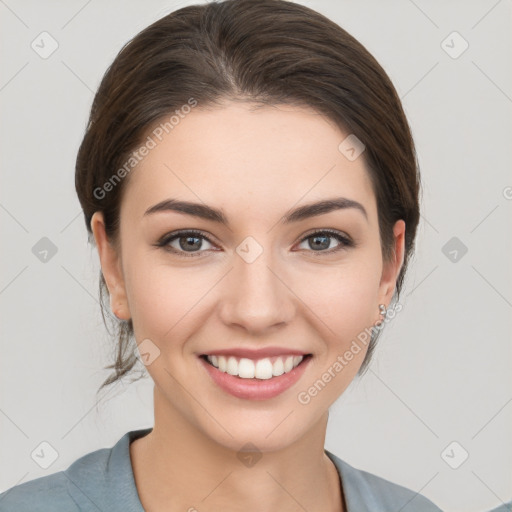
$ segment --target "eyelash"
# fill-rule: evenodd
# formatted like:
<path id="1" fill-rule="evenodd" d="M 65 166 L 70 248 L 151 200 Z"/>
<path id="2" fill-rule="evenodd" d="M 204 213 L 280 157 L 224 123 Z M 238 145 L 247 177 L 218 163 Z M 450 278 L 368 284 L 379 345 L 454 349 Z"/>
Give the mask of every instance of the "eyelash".
<path id="1" fill-rule="evenodd" d="M 183 237 L 189 236 L 193 236 L 204 239 L 215 246 L 203 232 L 196 230 L 187 230 L 165 235 L 154 245 L 169 252 L 186 257 L 202 257 L 202 253 L 207 251 L 185 252 L 187 251 L 177 250 L 169 246 L 170 242 Z M 340 245 L 332 249 L 320 251 L 308 251 L 318 256 L 334 253 L 344 249 L 355 247 L 356 244 L 349 238 L 334 230 L 325 229 L 321 230 L 315 231 L 302 238 L 299 243 L 301 243 L 315 236 L 322 235 L 327 235 L 335 239 L 340 242 Z"/>

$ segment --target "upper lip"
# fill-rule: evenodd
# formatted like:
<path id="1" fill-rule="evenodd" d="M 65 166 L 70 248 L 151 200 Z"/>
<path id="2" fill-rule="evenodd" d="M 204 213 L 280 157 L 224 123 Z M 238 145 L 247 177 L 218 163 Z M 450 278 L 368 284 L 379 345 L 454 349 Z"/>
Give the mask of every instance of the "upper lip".
<path id="1" fill-rule="evenodd" d="M 214 355 L 219 356 L 221 355 L 252 359 L 254 360 L 283 355 L 293 355 L 304 356 L 309 353 L 306 352 L 283 347 L 269 347 L 257 349 L 237 348 L 212 350 L 200 355 L 207 356 Z"/>

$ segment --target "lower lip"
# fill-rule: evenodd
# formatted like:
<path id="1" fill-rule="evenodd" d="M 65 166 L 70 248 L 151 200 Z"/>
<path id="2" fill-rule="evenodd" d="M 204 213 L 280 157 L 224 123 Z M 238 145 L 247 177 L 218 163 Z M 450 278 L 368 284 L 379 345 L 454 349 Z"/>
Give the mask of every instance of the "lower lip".
<path id="1" fill-rule="evenodd" d="M 206 370 L 217 385 L 226 392 L 238 398 L 253 400 L 264 400 L 272 398 L 284 392 L 296 383 L 300 378 L 304 372 L 312 356 L 307 356 L 299 365 L 289 372 L 270 379 L 245 379 L 222 372 L 217 368 L 210 364 L 202 357 L 199 358 Z"/>

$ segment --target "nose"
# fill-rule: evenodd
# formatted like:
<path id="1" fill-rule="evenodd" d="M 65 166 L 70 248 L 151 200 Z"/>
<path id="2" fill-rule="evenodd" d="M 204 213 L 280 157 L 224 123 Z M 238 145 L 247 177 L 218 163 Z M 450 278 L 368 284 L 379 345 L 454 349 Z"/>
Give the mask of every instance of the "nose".
<path id="1" fill-rule="evenodd" d="M 295 311 L 295 298 L 287 282 L 286 273 L 272 256 L 270 250 L 260 250 L 255 254 L 256 247 L 242 244 L 233 258 L 233 267 L 224 280 L 220 310 L 220 315 L 223 322 L 230 327 L 237 326 L 252 335 L 264 334 L 278 327 L 289 323 Z M 249 250 L 244 252 L 244 248 Z"/>

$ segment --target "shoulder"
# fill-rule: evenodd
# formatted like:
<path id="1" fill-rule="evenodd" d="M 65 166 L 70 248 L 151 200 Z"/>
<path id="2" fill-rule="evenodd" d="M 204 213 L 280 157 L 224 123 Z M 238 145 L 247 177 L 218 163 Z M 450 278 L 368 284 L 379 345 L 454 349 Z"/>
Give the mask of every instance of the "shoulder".
<path id="1" fill-rule="evenodd" d="M 51 512 L 65 511 L 74 512 L 80 510 L 68 492 L 67 480 L 63 471 L 29 481 L 15 486 L 0 494 L 0 511 L 5 512 Z"/>
<path id="2" fill-rule="evenodd" d="M 81 495 L 93 495 L 101 482 L 106 469 L 111 449 L 104 448 L 85 455 L 78 459 L 65 470 L 45 476 L 14 486 L 0 494 L 0 512 L 78 512 L 82 510 L 79 504 Z"/>
<path id="3" fill-rule="evenodd" d="M 341 477 L 343 489 L 349 512 L 363 510 L 371 512 L 383 512 L 391 510 L 399 510 L 403 512 L 442 512 L 440 508 L 425 497 L 418 493 L 373 474 L 356 468 L 326 450 L 327 454 L 336 466 Z"/>

